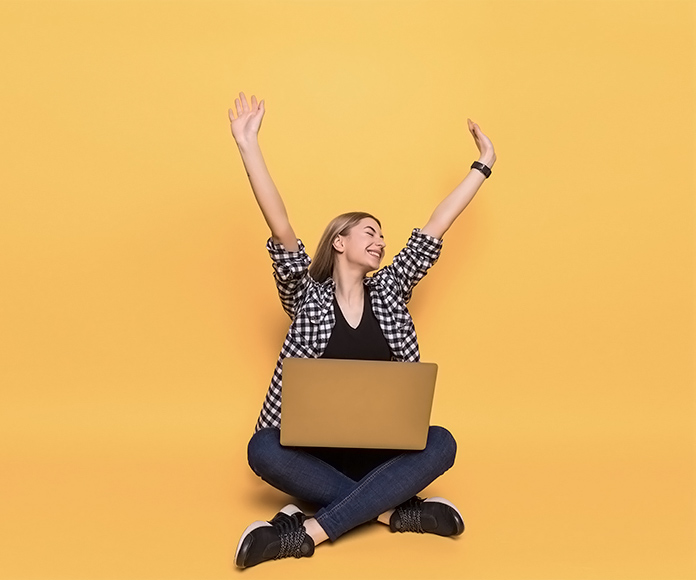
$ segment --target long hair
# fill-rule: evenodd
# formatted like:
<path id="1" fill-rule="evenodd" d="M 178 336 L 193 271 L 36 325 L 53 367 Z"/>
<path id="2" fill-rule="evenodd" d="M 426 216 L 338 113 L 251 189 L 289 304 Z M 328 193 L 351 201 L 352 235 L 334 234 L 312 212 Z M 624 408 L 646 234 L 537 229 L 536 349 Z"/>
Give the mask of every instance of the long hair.
<path id="1" fill-rule="evenodd" d="M 375 217 L 369 213 L 365 212 L 348 212 L 335 217 L 326 227 L 321 237 L 316 251 L 309 268 L 309 273 L 315 281 L 322 283 L 333 274 L 336 250 L 334 248 L 332 242 L 336 235 L 348 235 L 349 231 L 364 218 L 371 218 L 375 220 L 381 228 L 381 222 Z"/>

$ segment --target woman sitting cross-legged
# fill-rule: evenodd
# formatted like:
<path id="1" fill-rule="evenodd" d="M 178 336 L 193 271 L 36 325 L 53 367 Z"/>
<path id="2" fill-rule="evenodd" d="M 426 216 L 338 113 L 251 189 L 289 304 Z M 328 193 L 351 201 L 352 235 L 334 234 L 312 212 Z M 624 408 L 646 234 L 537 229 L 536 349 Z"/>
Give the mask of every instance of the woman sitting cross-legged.
<path id="1" fill-rule="evenodd" d="M 430 425 L 425 448 L 419 451 L 296 447 L 280 445 L 280 417 L 282 390 L 282 362 L 287 356 L 417 362 L 420 356 L 415 327 L 406 307 L 413 289 L 440 257 L 444 234 L 480 188 L 496 159 L 492 144 L 473 121 L 468 124 L 481 156 L 461 183 L 439 204 L 423 228 L 414 228 L 405 246 L 394 256 L 392 264 L 379 268 L 386 251 L 380 220 L 366 212 L 348 212 L 335 217 L 326 227 L 312 261 L 290 225 L 284 204 L 269 175 L 258 144 L 258 132 L 265 109 L 253 95 L 250 106 L 242 92 L 236 101 L 236 116 L 229 110 L 232 133 L 238 146 L 256 198 L 272 234 L 265 244 L 273 263 L 274 277 L 281 303 L 291 322 L 248 448 L 248 462 L 254 473 L 272 486 L 300 500 L 320 506 L 311 517 L 290 502 L 270 519 L 253 522 L 243 531 L 234 556 L 235 565 L 243 569 L 275 558 L 312 556 L 317 545 L 326 540 L 334 541 L 354 527 L 371 521 L 384 523 L 393 532 L 416 532 L 458 537 L 465 529 L 461 514 L 451 501 L 438 497 L 423 499 L 417 494 L 454 465 L 457 445 L 453 435 L 443 427 Z"/>

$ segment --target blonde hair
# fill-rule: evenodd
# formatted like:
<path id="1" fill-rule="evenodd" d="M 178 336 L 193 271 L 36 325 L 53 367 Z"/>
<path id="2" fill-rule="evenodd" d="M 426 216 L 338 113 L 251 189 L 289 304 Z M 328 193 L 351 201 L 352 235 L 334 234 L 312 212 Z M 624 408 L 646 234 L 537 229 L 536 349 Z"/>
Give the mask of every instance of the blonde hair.
<path id="1" fill-rule="evenodd" d="M 335 256 L 336 252 L 332 243 L 334 239 L 337 235 L 348 235 L 349 231 L 364 218 L 371 218 L 375 220 L 381 228 L 381 222 L 374 216 L 366 212 L 348 212 L 335 217 L 326 227 L 321 237 L 316 251 L 309 268 L 309 273 L 315 281 L 322 283 L 332 275 L 335 261 Z"/>

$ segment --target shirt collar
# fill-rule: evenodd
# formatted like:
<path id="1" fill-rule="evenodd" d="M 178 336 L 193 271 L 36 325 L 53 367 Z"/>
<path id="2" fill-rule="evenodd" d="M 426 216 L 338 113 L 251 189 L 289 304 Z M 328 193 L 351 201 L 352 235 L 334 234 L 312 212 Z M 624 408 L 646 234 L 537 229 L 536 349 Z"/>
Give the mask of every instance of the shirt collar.
<path id="1" fill-rule="evenodd" d="M 328 277 L 321 285 L 324 290 L 330 290 L 335 294 L 336 285 L 335 281 L 332 277 Z M 375 286 L 376 282 L 373 277 L 365 277 L 363 280 L 363 284 L 371 287 Z"/>

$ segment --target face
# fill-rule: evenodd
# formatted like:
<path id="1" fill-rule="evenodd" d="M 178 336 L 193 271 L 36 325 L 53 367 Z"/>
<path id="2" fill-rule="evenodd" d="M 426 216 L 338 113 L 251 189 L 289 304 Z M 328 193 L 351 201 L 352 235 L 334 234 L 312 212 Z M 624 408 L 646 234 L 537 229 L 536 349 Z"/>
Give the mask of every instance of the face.
<path id="1" fill-rule="evenodd" d="M 379 225 L 373 218 L 364 218 L 353 227 L 346 236 L 337 235 L 338 241 L 334 239 L 334 246 L 344 257 L 346 261 L 364 266 L 367 272 L 379 269 L 380 264 L 385 254 L 386 245 Z"/>

